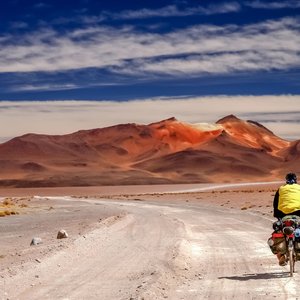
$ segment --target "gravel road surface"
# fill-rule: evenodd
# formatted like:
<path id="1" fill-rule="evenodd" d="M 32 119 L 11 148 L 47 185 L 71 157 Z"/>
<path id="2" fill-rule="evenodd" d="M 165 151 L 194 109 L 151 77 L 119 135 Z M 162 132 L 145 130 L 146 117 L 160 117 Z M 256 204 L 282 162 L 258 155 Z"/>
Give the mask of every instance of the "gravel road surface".
<path id="1" fill-rule="evenodd" d="M 8 276 L 4 273 L 0 279 L 0 299 L 65 299 L 83 300 L 98 299 L 150 300 L 157 299 L 239 299 L 296 299 L 300 292 L 300 282 L 298 272 L 293 278 L 289 277 L 288 267 L 278 267 L 276 258 L 265 243 L 271 232 L 272 219 L 249 212 L 232 209 L 220 208 L 203 204 L 196 205 L 188 203 L 159 203 L 144 201 L 109 201 L 86 199 L 93 205 L 104 205 L 112 209 L 116 208 L 127 212 L 120 217 L 111 217 L 101 222 L 97 228 L 78 238 L 66 248 L 31 264 L 20 270 L 13 276 Z M 300 270 L 300 262 L 296 269 Z"/>

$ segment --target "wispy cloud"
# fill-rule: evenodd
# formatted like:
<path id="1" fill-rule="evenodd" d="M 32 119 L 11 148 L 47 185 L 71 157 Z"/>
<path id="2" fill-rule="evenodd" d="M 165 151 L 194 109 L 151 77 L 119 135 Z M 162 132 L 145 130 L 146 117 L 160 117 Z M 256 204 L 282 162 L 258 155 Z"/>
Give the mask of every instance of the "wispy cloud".
<path id="1" fill-rule="evenodd" d="M 55 25 L 59 24 L 74 23 L 95 25 L 101 23 L 108 21 L 114 20 L 123 21 L 143 19 L 158 18 L 185 17 L 201 15 L 207 15 L 205 16 L 221 14 L 234 13 L 239 12 L 242 8 L 240 4 L 236 1 L 230 1 L 232 2 L 227 2 L 211 4 L 205 6 L 201 5 L 195 6 L 190 6 L 185 2 L 169 5 L 154 9 L 146 8 L 135 10 L 109 11 L 103 11 L 98 15 L 85 15 L 81 13 L 78 15 L 71 18 L 61 17 L 54 20 L 51 23 Z"/>
<path id="2" fill-rule="evenodd" d="M 274 9 L 293 8 L 299 8 L 300 6 L 300 1 L 298 0 L 294 0 L 276 1 L 261 1 L 258 0 L 254 1 L 250 1 L 246 2 L 246 5 L 252 7 L 252 8 L 265 9 Z"/>
<path id="3" fill-rule="evenodd" d="M 15 87 L 12 86 L 9 90 L 12 91 L 48 91 L 53 90 L 51 91 L 61 90 L 74 89 L 78 87 L 74 84 L 45 84 L 37 85 L 29 84 L 27 85 L 19 85 Z"/>
<path id="4" fill-rule="evenodd" d="M 131 19 L 140 19 L 158 17 L 178 17 L 196 15 L 204 15 L 221 14 L 234 12 L 238 12 L 241 8 L 238 2 L 229 2 L 227 3 L 211 4 L 207 6 L 187 7 L 180 8 L 175 5 L 171 5 L 156 9 L 150 9 L 146 8 L 139 10 L 125 10 L 118 13 L 114 13 L 108 12 L 103 13 L 103 16 L 114 19 L 124 19 L 122 20 Z"/>
<path id="5" fill-rule="evenodd" d="M 154 75 L 190 76 L 205 74 L 220 74 L 244 71 L 271 70 L 281 70 L 300 67 L 300 22 L 298 18 L 285 18 L 279 20 L 263 22 L 244 26 L 232 25 L 217 26 L 211 25 L 199 25 L 163 33 L 147 33 L 138 30 L 132 26 L 124 26 L 119 28 L 104 26 L 90 26 L 86 28 L 73 30 L 63 34 L 52 29 L 45 29 L 18 36 L 3 36 L 0 40 L 0 72 L 35 72 L 40 71 L 53 72 L 65 70 L 88 68 L 100 68 L 118 73 L 143 76 Z"/>
<path id="6" fill-rule="evenodd" d="M 12 85 L 6 89 L 6 91 L 11 92 L 18 92 L 45 91 L 58 91 L 74 89 L 79 89 L 83 87 L 86 88 L 90 88 L 97 87 L 122 85 L 122 83 L 120 82 L 101 82 L 99 83 L 90 83 L 78 84 L 68 83 L 62 84 L 46 83 L 48 84 L 39 83 L 15 85 Z"/>
<path id="7" fill-rule="evenodd" d="M 39 9 L 43 9 L 51 7 L 52 6 L 48 3 L 43 2 L 39 2 L 35 4 L 34 3 L 33 8 Z"/>
<path id="8" fill-rule="evenodd" d="M 141 75 L 147 73 L 166 74 L 176 76 L 185 75 L 214 74 L 225 74 L 242 71 L 253 71 L 264 70 L 292 68 L 300 63 L 300 59 L 298 55 L 292 52 L 286 52 L 282 51 L 274 52 L 257 53 L 254 49 L 250 51 L 220 53 L 209 55 L 193 55 L 182 58 L 169 58 L 161 60 L 141 60 L 130 66 L 126 65 L 116 68 L 115 71 L 117 71 L 131 74 L 138 73 Z"/>
<path id="9" fill-rule="evenodd" d="M 22 21 L 17 21 L 19 22 L 12 22 L 10 25 L 11 28 L 14 29 L 23 29 L 28 28 L 28 24 L 27 23 Z"/>
<path id="10" fill-rule="evenodd" d="M 282 95 L 280 96 L 242 96 L 194 97 L 170 98 L 156 98 L 122 102 L 105 101 L 101 102 L 85 101 L 54 101 L 18 102 L 0 101 L 0 141 L 30 132 L 48 134 L 64 134 L 83 129 L 99 128 L 124 123 L 132 123 L 147 124 L 174 116 L 181 121 L 192 123 L 206 122 L 213 123 L 228 114 L 234 114 L 243 119 L 249 119 L 260 122 L 282 138 L 300 139 L 300 96 Z"/>

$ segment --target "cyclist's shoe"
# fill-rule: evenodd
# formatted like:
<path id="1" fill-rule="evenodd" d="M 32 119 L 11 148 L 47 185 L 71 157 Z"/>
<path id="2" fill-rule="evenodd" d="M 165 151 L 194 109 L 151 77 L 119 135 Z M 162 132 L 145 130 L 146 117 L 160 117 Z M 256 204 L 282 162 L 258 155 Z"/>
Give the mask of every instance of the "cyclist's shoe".
<path id="1" fill-rule="evenodd" d="M 283 256 L 280 256 L 279 260 L 279 264 L 280 266 L 284 266 L 288 264 L 287 263 L 285 255 L 281 255 Z"/>

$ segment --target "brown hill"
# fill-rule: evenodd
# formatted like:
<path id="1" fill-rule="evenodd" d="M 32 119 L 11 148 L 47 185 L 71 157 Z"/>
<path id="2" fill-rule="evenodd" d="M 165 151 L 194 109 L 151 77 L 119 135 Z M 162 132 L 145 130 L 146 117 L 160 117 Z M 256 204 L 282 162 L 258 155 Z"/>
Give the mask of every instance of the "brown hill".
<path id="1" fill-rule="evenodd" d="M 237 143 L 245 146 L 251 148 L 264 150 L 273 155 L 277 155 L 278 151 L 284 148 L 289 147 L 290 142 L 284 140 L 276 136 L 269 130 L 262 125 L 256 122 L 250 120 L 246 121 L 241 120 L 234 116 L 230 115 L 218 121 L 217 120 L 217 124 L 221 124 L 224 129 L 229 136 Z"/>
<path id="2" fill-rule="evenodd" d="M 258 122 L 241 120 L 231 115 L 220 120 L 215 124 L 188 124 L 172 118 L 148 125 L 126 124 L 97 129 L 79 131 L 71 134 L 58 136 L 30 134 L 15 138 L 0 145 L 0 186 L 71 186 L 94 185 L 139 184 L 177 183 L 196 182 L 218 182 L 260 180 L 281 178 L 282 174 L 288 171 L 297 172 L 300 167 L 300 150 L 299 141 L 289 142 L 278 137 Z"/>

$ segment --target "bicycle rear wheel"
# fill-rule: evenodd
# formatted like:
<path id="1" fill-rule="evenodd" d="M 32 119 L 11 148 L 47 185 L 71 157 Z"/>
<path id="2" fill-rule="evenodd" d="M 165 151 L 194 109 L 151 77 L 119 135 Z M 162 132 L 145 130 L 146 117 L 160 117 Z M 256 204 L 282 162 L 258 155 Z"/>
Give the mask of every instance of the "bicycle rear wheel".
<path id="1" fill-rule="evenodd" d="M 293 241 L 291 240 L 289 242 L 288 249 L 289 261 L 290 271 L 290 275 L 292 278 L 294 271 L 294 267 L 295 263 L 294 256 L 294 252 Z"/>

